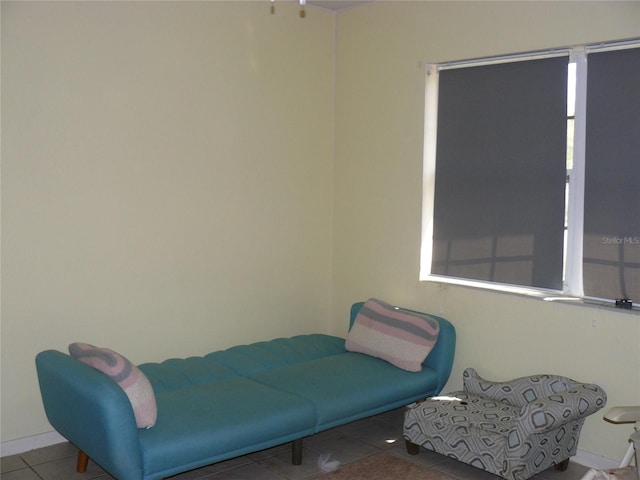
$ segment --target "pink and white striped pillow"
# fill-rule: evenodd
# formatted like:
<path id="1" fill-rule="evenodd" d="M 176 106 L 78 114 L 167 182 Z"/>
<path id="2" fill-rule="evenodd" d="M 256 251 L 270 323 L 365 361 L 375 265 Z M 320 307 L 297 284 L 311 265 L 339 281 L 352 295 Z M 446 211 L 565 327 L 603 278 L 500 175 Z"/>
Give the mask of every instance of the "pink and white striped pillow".
<path id="1" fill-rule="evenodd" d="M 422 364 L 435 345 L 439 334 L 439 324 L 437 320 L 426 315 L 412 312 L 398 308 L 377 299 L 370 299 L 362 306 L 346 339 L 346 349 L 350 351 L 367 354 L 385 360 L 398 367 L 413 372 L 422 371 Z"/>
<path id="2" fill-rule="evenodd" d="M 131 403 L 138 428 L 149 428 L 156 424 L 157 417 L 157 406 L 155 396 L 151 385 L 144 373 L 123 356 L 109 349 L 96 347 L 85 343 L 71 343 L 68 348 L 71 356 L 109 376 L 123 389 Z"/>

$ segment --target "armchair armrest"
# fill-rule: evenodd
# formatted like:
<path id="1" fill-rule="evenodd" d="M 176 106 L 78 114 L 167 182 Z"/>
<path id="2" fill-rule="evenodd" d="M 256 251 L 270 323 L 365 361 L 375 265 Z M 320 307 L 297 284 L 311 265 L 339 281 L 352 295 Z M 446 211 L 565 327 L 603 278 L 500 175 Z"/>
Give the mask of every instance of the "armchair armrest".
<path id="1" fill-rule="evenodd" d="M 128 398 L 122 389 L 109 377 L 89 366 L 59 351 L 47 350 L 36 355 L 36 366 L 42 399 L 48 420 L 57 431 L 102 467 L 117 475 L 120 480 L 142 479 L 142 460 L 134 414 Z"/>
<path id="2" fill-rule="evenodd" d="M 556 393 L 530 403 L 521 408 L 520 415 L 516 422 L 516 428 L 526 436 L 532 434 L 543 433 L 558 428 L 567 423 L 587 417 L 605 406 L 607 397 L 603 389 L 593 384 L 575 384 L 572 388 L 564 392 Z"/>

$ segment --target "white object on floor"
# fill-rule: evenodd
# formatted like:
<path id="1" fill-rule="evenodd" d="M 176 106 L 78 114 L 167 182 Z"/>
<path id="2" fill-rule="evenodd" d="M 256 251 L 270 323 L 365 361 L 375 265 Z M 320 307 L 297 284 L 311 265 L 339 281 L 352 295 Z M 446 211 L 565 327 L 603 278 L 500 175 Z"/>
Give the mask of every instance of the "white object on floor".
<path id="1" fill-rule="evenodd" d="M 323 472 L 330 472 L 336 470 L 340 466 L 341 462 L 337 460 L 330 460 L 331 454 L 321 454 L 318 460 L 318 465 Z"/>

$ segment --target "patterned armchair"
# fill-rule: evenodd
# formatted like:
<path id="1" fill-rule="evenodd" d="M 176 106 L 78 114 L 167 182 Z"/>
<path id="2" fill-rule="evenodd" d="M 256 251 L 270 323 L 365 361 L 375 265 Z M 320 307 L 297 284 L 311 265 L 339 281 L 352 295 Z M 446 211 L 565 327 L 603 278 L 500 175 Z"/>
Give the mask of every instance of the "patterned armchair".
<path id="1" fill-rule="evenodd" d="M 550 375 L 539 375 L 520 378 L 504 382 L 493 382 L 481 378 L 474 369 L 468 367 L 463 374 L 464 390 L 429 399 L 408 410 L 405 417 L 404 436 L 409 454 L 417 454 L 420 446 L 477 467 L 510 480 L 525 480 L 554 465 L 561 470 L 566 469 L 570 457 L 576 453 L 580 431 L 586 417 L 602 408 L 606 402 L 606 393 L 597 385 L 580 383 L 565 377 Z"/>

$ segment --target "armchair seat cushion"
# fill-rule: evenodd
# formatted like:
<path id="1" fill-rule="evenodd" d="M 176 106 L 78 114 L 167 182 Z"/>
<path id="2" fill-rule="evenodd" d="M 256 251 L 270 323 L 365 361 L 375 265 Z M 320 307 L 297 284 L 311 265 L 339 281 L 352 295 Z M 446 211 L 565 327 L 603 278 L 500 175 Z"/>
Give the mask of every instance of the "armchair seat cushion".
<path id="1" fill-rule="evenodd" d="M 460 390 L 447 395 L 460 400 L 428 400 L 418 408 L 416 414 L 425 418 L 429 418 L 433 429 L 441 431 L 448 429 L 453 426 L 479 430 L 491 434 L 506 437 L 514 427 L 514 423 L 520 414 L 520 408 L 478 395 L 468 393 Z"/>

